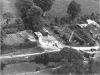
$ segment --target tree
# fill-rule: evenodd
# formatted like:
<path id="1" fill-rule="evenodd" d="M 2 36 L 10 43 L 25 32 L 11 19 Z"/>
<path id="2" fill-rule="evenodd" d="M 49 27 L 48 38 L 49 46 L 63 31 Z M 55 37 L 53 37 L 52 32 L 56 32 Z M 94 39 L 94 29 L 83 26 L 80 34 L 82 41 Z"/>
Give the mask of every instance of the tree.
<path id="1" fill-rule="evenodd" d="M 35 57 L 34 61 L 39 64 L 48 65 L 49 61 L 49 57 L 48 54 L 45 54 L 36 56 Z"/>
<path id="2" fill-rule="evenodd" d="M 42 16 L 41 18 L 42 13 L 43 13 L 41 8 L 37 6 L 34 6 L 30 8 L 27 12 L 27 16 L 28 24 L 32 26 L 29 27 L 33 26 L 32 27 L 34 30 L 35 31 L 41 30 L 42 28 L 43 23 L 42 20 Z"/>
<path id="3" fill-rule="evenodd" d="M 6 33 L 2 28 L 1 26 L 0 31 L 0 42 L 2 43 L 4 38 L 6 37 Z"/>
<path id="4" fill-rule="evenodd" d="M 49 61 L 52 62 L 59 63 L 62 58 L 59 52 L 55 52 L 57 53 L 49 53 Z"/>
<path id="5" fill-rule="evenodd" d="M 83 59 L 83 55 L 76 50 L 70 48 L 64 48 L 60 51 L 60 53 L 62 57 L 61 63 L 62 62 L 62 67 L 64 69 L 68 68 L 69 71 L 69 73 L 82 74 L 84 72 L 84 64 L 83 64 L 83 61 L 84 59 Z M 69 68 L 68 68 L 69 67 Z"/>
<path id="6" fill-rule="evenodd" d="M 40 67 L 36 67 L 36 71 L 39 71 L 40 69 Z"/>
<path id="7" fill-rule="evenodd" d="M 19 10 L 20 14 L 20 15 L 22 18 L 26 17 L 26 13 L 28 9 L 29 9 L 33 6 L 35 5 L 32 0 L 17 0 L 15 3 L 16 8 Z"/>
<path id="8" fill-rule="evenodd" d="M 33 0 L 33 2 L 43 10 L 43 12 L 49 11 L 51 8 L 53 4 L 54 0 Z"/>
<path id="9" fill-rule="evenodd" d="M 37 6 L 33 3 L 33 0 L 17 0 L 17 3 L 16 1 L 15 5 L 17 8 L 21 13 L 20 15 L 24 23 L 25 27 L 25 29 L 29 29 L 36 30 L 38 29 L 36 28 L 43 27 L 38 25 L 42 24 L 42 19 L 41 21 L 42 17 L 41 19 L 42 9 Z"/>
<path id="10" fill-rule="evenodd" d="M 91 12 L 91 19 L 94 19 L 95 17 L 94 11 L 92 14 Z"/>
<path id="11" fill-rule="evenodd" d="M 63 56 L 63 58 L 68 60 L 68 62 L 72 62 L 74 60 L 83 60 L 83 58 L 82 54 L 81 54 L 76 50 L 69 48 L 64 48 L 60 51 L 62 58 Z"/>
<path id="12" fill-rule="evenodd" d="M 0 71 L 1 75 L 6 75 L 4 73 L 4 69 L 6 66 L 7 65 L 1 62 L 0 66 L 1 70 L 1 73 Z"/>
<path id="13" fill-rule="evenodd" d="M 73 0 L 69 5 L 67 11 L 68 15 L 69 13 L 69 18 L 73 21 L 76 17 L 77 16 L 78 16 L 81 11 L 80 4 L 78 4 Z"/>
<path id="14" fill-rule="evenodd" d="M 92 57 L 89 58 L 88 67 L 88 74 L 94 74 L 95 61 L 94 61 Z"/>
<path id="15" fill-rule="evenodd" d="M 6 19 L 6 24 L 10 23 L 9 22 L 9 20 L 10 22 L 13 17 L 13 14 L 9 12 L 7 12 L 3 14 L 3 18 Z"/>
<path id="16" fill-rule="evenodd" d="M 24 24 L 21 18 L 17 18 L 15 21 L 16 27 L 20 30 L 24 30 Z"/>
<path id="17" fill-rule="evenodd" d="M 34 4 L 32 0 L 17 0 L 15 3 L 16 8 L 19 10 L 21 19 L 23 20 L 25 27 L 25 29 L 27 29 L 27 25 L 26 27 L 28 21 L 27 18 L 27 14 L 26 14 L 28 9 L 30 9 L 33 5 L 34 7 Z"/>

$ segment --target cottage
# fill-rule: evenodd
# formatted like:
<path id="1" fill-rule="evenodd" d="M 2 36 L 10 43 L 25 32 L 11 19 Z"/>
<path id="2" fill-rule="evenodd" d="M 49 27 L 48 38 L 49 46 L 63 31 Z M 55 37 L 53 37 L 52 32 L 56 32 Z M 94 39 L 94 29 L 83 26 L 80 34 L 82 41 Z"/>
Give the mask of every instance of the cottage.
<path id="1" fill-rule="evenodd" d="M 88 25 L 89 24 L 77 24 L 82 28 L 86 28 Z"/>
<path id="2" fill-rule="evenodd" d="M 89 19 L 88 18 L 87 22 L 89 25 L 93 25 L 99 28 L 100 26 L 98 23 L 93 20 Z"/>
<path id="3" fill-rule="evenodd" d="M 39 32 L 35 32 L 35 33 L 38 37 L 38 40 L 41 45 L 45 47 L 56 47 L 61 48 L 61 46 L 60 46 L 58 41 L 57 40 L 57 39 L 50 35 L 44 36 Z"/>
<path id="4" fill-rule="evenodd" d="M 53 46 L 54 46 L 54 44 L 57 40 L 54 38 L 46 36 L 42 37 L 43 36 L 39 37 L 39 43 L 44 46 L 50 46 L 48 47 Z"/>

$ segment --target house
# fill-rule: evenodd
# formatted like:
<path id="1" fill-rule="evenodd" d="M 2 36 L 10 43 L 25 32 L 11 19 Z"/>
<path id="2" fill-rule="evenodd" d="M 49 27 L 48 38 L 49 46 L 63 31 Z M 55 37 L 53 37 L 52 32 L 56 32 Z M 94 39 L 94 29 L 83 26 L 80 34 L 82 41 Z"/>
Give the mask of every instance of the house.
<path id="1" fill-rule="evenodd" d="M 89 24 L 77 24 L 82 28 L 86 28 L 88 25 Z"/>
<path id="2" fill-rule="evenodd" d="M 81 28 L 85 28 L 90 25 L 93 25 L 99 28 L 100 26 L 100 25 L 93 20 L 89 19 L 87 20 L 87 24 L 78 24 Z"/>
<path id="3" fill-rule="evenodd" d="M 58 41 L 57 41 L 55 37 L 54 39 L 54 37 L 50 35 L 46 36 L 43 36 L 40 32 L 36 32 L 34 33 L 38 36 L 38 40 L 41 45 L 45 47 L 56 47 L 61 48 L 61 46 L 60 46 Z"/>
<path id="4" fill-rule="evenodd" d="M 99 28 L 100 26 L 98 23 L 93 20 L 89 19 L 88 18 L 87 22 L 89 25 L 93 25 Z"/>
<path id="5" fill-rule="evenodd" d="M 44 46 L 50 46 L 48 47 L 54 46 L 55 42 L 57 42 L 57 40 L 55 38 L 46 36 L 43 37 L 42 35 L 40 38 L 39 36 L 39 43 Z"/>

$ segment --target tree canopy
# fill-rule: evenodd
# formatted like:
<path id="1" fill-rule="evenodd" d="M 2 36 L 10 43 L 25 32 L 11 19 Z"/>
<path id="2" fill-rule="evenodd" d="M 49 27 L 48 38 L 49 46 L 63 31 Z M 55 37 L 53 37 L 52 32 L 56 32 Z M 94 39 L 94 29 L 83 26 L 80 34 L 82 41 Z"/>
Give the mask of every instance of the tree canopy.
<path id="1" fill-rule="evenodd" d="M 6 12 L 3 14 L 3 18 L 6 19 L 6 23 L 7 25 L 12 18 L 13 18 L 13 14 L 10 12 Z"/>
<path id="2" fill-rule="evenodd" d="M 27 17 L 25 16 L 27 11 L 27 10 L 31 8 L 31 7 L 35 5 L 32 0 L 17 0 L 15 3 L 16 8 L 18 9 L 21 14 L 20 13 L 21 17 Z"/>
<path id="3" fill-rule="evenodd" d="M 83 62 L 84 58 L 83 60 L 83 55 L 76 50 L 69 48 L 63 48 L 60 52 L 60 53 L 62 57 L 62 61 L 61 59 L 62 65 L 61 63 L 62 67 L 62 70 L 68 70 L 69 73 L 80 74 L 82 74 L 84 70 L 84 66 Z"/>
<path id="4" fill-rule="evenodd" d="M 53 2 L 56 0 L 33 0 L 34 3 L 38 6 L 45 12 L 45 11 L 49 11 L 51 8 L 53 4 Z"/>
<path id="5" fill-rule="evenodd" d="M 69 5 L 67 10 L 67 14 L 68 13 L 71 20 L 74 20 L 77 15 L 78 17 L 78 15 L 81 11 L 81 5 L 77 3 L 77 2 L 73 0 Z"/>
<path id="6" fill-rule="evenodd" d="M 76 50 L 68 48 L 63 48 L 60 52 L 60 53 L 63 58 L 68 60 L 68 62 L 72 62 L 74 60 L 83 60 L 83 56 Z"/>
<path id="7" fill-rule="evenodd" d="M 39 64 L 47 65 L 49 62 L 49 58 L 48 54 L 45 54 L 36 56 L 35 57 L 34 61 Z"/>
<path id="8" fill-rule="evenodd" d="M 6 37 L 6 33 L 3 29 L 1 25 L 0 32 L 0 42 L 2 43 L 4 38 Z"/>
<path id="9" fill-rule="evenodd" d="M 32 29 L 33 31 L 37 30 L 37 27 L 38 29 L 42 27 L 42 19 L 41 21 L 42 17 L 41 19 L 42 9 L 40 7 L 36 6 L 33 2 L 33 0 L 18 0 L 15 4 L 15 5 L 18 9 L 20 11 L 21 15 L 20 15 L 24 23 L 25 27 L 25 29 Z M 40 27 L 40 25 L 41 25 L 41 26 Z"/>
<path id="10" fill-rule="evenodd" d="M 43 25 L 42 18 L 41 16 L 43 12 L 41 8 L 37 6 L 34 6 L 30 8 L 27 12 L 27 18 L 28 22 L 27 23 L 32 26 L 29 27 L 33 26 L 32 27 L 34 30 L 35 31 L 41 30 Z"/>

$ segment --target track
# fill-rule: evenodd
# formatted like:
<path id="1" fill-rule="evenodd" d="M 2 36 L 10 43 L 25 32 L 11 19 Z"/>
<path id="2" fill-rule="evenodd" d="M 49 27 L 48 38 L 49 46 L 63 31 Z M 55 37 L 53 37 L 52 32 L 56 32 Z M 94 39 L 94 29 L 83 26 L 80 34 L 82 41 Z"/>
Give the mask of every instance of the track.
<path id="1" fill-rule="evenodd" d="M 62 49 L 51 49 L 53 50 L 48 49 L 50 50 L 45 50 L 42 52 L 36 53 L 28 54 L 14 55 L 10 55 L 4 56 L 0 56 L 0 60 L 3 59 L 9 59 L 14 58 L 27 57 L 31 56 L 38 55 L 46 53 L 54 52 L 58 52 Z M 89 47 L 77 47 L 67 46 L 63 46 L 66 47 L 78 50 L 79 51 L 83 51 L 88 53 L 92 53 L 90 54 L 95 53 L 100 53 L 100 51 L 98 51 L 99 48 L 100 50 L 100 47 L 99 46 Z M 90 50 L 92 49 L 95 49 L 96 51 L 91 52 Z"/>

